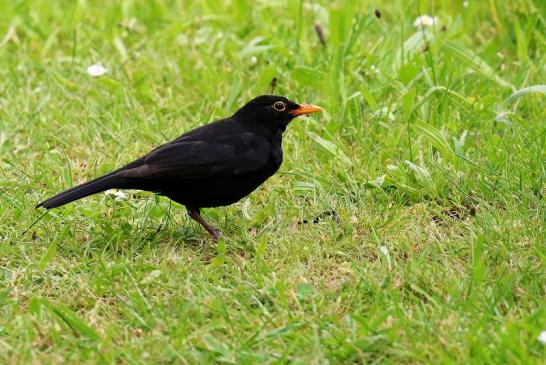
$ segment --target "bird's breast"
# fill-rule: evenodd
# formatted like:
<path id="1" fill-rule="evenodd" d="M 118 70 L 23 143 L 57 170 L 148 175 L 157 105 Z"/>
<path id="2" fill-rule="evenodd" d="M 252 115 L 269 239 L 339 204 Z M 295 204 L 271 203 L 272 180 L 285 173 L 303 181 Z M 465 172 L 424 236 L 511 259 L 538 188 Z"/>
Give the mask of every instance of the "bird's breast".
<path id="1" fill-rule="evenodd" d="M 273 144 L 273 147 L 271 151 L 271 157 L 270 155 L 271 162 L 274 167 L 275 171 L 281 166 L 283 159 L 283 153 L 281 145 Z"/>

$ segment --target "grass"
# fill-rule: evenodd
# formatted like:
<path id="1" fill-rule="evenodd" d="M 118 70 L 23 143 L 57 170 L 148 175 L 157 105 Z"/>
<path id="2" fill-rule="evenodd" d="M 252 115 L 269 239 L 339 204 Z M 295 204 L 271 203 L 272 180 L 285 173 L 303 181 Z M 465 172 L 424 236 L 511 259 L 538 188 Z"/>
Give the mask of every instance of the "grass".
<path id="1" fill-rule="evenodd" d="M 546 179 L 545 44 L 545 4 L 541 0 L 463 1 L 239 1 L 21 1 L 0 2 L 0 363 L 19 364 L 40 363 L 232 363 L 236 364 L 461 363 L 545 363 L 546 347 L 536 339 L 546 327 Z M 323 105 L 325 113 L 293 122 L 284 139 L 285 159 L 281 171 L 245 200 L 230 207 L 205 210 L 204 216 L 223 232 L 225 240 L 215 245 L 180 206 L 147 193 L 130 191 L 126 200 L 102 193 L 45 214 L 34 204 L 64 188 L 106 172 L 196 126 L 227 115 L 253 96 L 270 92 L 272 78 L 277 77 L 275 92 L 297 101 Z M 419 30 L 412 24 L 420 13 L 438 17 L 438 25 Z M 103 78 L 89 77 L 85 68 L 100 61 L 109 71 Z M 326 36 L 324 47 L 314 31 L 317 23 Z"/>

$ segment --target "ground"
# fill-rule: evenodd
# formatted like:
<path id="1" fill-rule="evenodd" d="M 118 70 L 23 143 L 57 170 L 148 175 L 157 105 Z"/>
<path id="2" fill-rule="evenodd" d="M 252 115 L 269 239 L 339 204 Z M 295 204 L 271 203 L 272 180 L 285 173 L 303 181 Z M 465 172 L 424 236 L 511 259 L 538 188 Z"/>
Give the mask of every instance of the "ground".
<path id="1" fill-rule="evenodd" d="M 73 1 L 19 0 L 0 3 L 0 363 L 256 364 L 441 363 L 537 364 L 546 362 L 546 346 L 537 338 L 546 328 L 546 189 L 545 2 L 540 0 L 484 1 L 259 1 L 225 0 Z M 192 128 L 230 114 L 251 97 L 273 91 L 294 100 L 321 105 L 325 112 L 293 121 L 285 134 L 282 170 L 249 197 L 230 207 L 204 210 L 202 215 L 222 231 L 224 239 L 214 244 L 202 228 L 188 218 L 184 208 L 164 198 L 137 191 L 93 196 L 49 212 L 33 208 L 38 202 L 66 188 L 109 171 Z"/>

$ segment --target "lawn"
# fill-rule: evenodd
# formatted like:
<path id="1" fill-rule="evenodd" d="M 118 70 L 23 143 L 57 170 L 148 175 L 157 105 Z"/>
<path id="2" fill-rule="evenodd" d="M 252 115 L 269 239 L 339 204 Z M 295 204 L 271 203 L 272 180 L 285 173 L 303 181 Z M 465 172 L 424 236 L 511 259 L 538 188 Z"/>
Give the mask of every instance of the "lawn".
<path id="1" fill-rule="evenodd" d="M 0 6 L 0 364 L 263 364 L 419 364 L 545 364 L 546 345 L 538 339 L 546 324 L 546 2 L 540 0 L 396 1 L 202 0 L 88 1 L 5 0 Z M 255 192 L 233 206 L 203 210 L 203 216 L 224 233 L 218 244 L 178 204 L 146 192 L 99 194 L 48 212 L 33 208 L 38 202 L 72 185 L 110 171 L 190 129 L 228 115 L 252 97 L 273 92 L 293 100 L 321 105 L 325 112 L 293 121 L 284 137 L 284 162 L 279 172 Z M 95 78 L 86 68 L 99 64 L 108 72 Z M 432 17 L 419 26 L 415 18 L 427 14 Z"/>

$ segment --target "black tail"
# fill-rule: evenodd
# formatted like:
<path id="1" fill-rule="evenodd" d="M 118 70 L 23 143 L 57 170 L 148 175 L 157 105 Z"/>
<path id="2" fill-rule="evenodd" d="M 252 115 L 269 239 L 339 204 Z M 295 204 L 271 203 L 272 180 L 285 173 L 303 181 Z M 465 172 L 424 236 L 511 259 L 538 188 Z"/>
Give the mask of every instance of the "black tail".
<path id="1" fill-rule="evenodd" d="M 123 188 L 122 179 L 114 175 L 117 171 L 114 172 L 84 183 L 60 193 L 38 204 L 35 208 L 44 207 L 48 209 L 55 208 L 90 195 L 98 193 L 113 188 Z"/>

